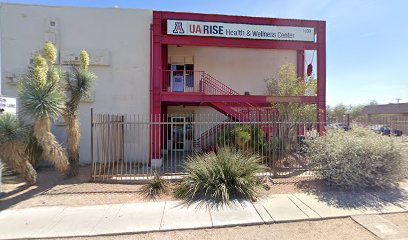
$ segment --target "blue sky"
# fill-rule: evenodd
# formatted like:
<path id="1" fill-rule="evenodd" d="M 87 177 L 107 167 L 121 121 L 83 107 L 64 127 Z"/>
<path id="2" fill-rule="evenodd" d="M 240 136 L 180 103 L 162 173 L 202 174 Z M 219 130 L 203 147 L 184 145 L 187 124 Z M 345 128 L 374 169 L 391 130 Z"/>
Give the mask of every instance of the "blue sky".
<path id="1" fill-rule="evenodd" d="M 381 103 L 396 102 L 396 98 L 402 98 L 401 102 L 408 102 L 408 60 L 404 57 L 408 57 L 408 1 L 402 0 L 387 1 L 381 0 L 263 0 L 256 1 L 230 0 L 217 1 L 205 0 L 157 0 L 143 1 L 139 0 L 131 1 L 107 0 L 21 0 L 4 2 L 29 3 L 55 5 L 110 7 L 117 6 L 121 8 L 142 8 L 160 10 L 195 12 L 286 18 L 309 19 L 323 20 L 327 21 L 327 101 L 330 106 L 338 103 L 351 104 L 362 104 L 367 103 L 374 99 Z"/>

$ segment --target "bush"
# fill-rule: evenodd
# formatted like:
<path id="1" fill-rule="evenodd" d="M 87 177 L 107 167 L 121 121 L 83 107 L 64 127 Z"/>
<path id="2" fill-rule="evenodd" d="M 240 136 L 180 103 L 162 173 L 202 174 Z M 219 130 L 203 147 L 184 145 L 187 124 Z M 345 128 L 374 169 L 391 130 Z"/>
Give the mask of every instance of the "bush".
<path id="1" fill-rule="evenodd" d="M 407 147 L 404 143 L 398 142 L 391 138 L 377 134 L 369 130 L 359 126 L 353 126 L 352 130 L 347 131 L 335 129 L 328 131 L 324 137 L 311 140 L 306 140 L 306 153 L 312 163 L 312 167 L 321 168 L 321 170 L 316 171 L 316 174 L 326 180 L 331 185 L 343 189 L 358 189 L 370 187 L 379 187 L 396 186 L 403 178 L 407 177 L 408 170 L 407 165 L 408 160 L 407 156 Z"/>
<path id="2" fill-rule="evenodd" d="M 258 173 L 265 169 L 260 163 L 261 158 L 257 155 L 248 154 L 229 148 L 220 148 L 217 154 L 213 152 L 194 156 L 189 158 L 185 167 L 187 174 L 178 184 L 174 189 L 174 193 L 176 197 L 187 201 L 204 200 L 212 201 L 218 203 L 229 204 L 230 200 L 237 199 L 248 199 L 253 200 L 256 196 L 256 190 L 261 184 L 257 176 Z"/>
<path id="3" fill-rule="evenodd" d="M 155 198 L 160 195 L 165 193 L 167 191 L 167 187 L 168 185 L 167 181 L 160 176 L 157 172 L 154 172 L 153 176 L 146 185 L 145 185 L 141 188 L 141 192 L 147 197 L 150 198 Z"/>
<path id="4" fill-rule="evenodd" d="M 30 162 L 30 156 L 26 152 L 27 140 L 28 134 L 27 127 L 15 116 L 9 113 L 0 114 L 0 159 L 6 163 L 8 167 L 9 167 L 18 173 L 29 184 L 35 184 L 37 180 L 37 174 Z"/>

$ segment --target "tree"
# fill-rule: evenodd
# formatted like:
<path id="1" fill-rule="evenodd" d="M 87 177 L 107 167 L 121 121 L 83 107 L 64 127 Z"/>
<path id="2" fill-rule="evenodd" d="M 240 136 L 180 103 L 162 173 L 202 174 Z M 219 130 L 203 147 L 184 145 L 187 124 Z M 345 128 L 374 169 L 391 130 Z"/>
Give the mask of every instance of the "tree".
<path id="1" fill-rule="evenodd" d="M 302 103 L 297 103 L 291 102 L 289 103 L 275 103 L 271 105 L 278 110 L 279 132 L 279 137 L 281 137 L 282 142 L 285 142 L 282 150 L 285 155 L 293 150 L 297 143 L 298 129 L 304 125 L 298 123 L 316 122 L 317 118 L 317 109 L 315 105 L 310 105 Z M 303 79 L 297 76 L 296 69 L 293 64 L 283 64 L 279 70 L 277 76 L 266 80 L 268 92 L 269 95 L 274 96 L 297 96 L 314 95 L 316 92 L 316 88 L 317 84 L 315 79 Z"/>
<path id="2" fill-rule="evenodd" d="M 329 120 L 332 121 L 344 121 L 346 120 L 346 116 L 349 115 L 351 119 L 355 119 L 363 115 L 362 110 L 363 112 L 364 105 L 351 105 L 347 106 L 341 103 L 340 103 L 332 107 L 328 106 L 327 111 Z"/>
<path id="3" fill-rule="evenodd" d="M 351 119 L 355 119 L 362 116 L 363 114 L 364 105 L 350 105 L 348 112 L 348 114 L 350 114 Z"/>
<path id="4" fill-rule="evenodd" d="M 6 162 L 8 166 L 12 168 L 16 172 L 30 185 L 35 184 L 37 180 L 37 174 L 34 168 L 30 163 L 30 156 L 26 151 L 28 136 L 28 130 L 18 118 L 13 115 L 9 113 L 0 114 L 0 158 Z"/>
<path id="5" fill-rule="evenodd" d="M 64 110 L 64 104 L 66 97 L 60 79 L 64 77 L 62 70 L 54 65 L 56 60 L 57 52 L 55 47 L 52 43 L 48 42 L 44 44 L 44 48 L 42 53 L 36 53 L 34 57 L 33 62 L 28 68 L 27 74 L 19 81 L 17 91 L 20 104 L 20 112 L 22 116 L 34 121 L 33 134 L 42 150 L 42 154 L 44 158 L 52 162 L 58 170 L 64 172 L 68 170 L 69 164 L 64 150 L 51 131 L 51 118 L 55 119 L 61 116 Z"/>
<path id="6" fill-rule="evenodd" d="M 79 158 L 80 136 L 80 125 L 78 117 L 78 109 L 81 99 L 90 96 L 96 76 L 88 69 L 89 65 L 89 55 L 84 49 L 80 54 L 80 66 L 73 65 L 70 75 L 66 79 L 66 87 L 69 97 L 65 103 L 65 107 L 63 116 L 66 124 L 66 128 L 68 143 L 68 158 L 70 165 L 70 169 L 68 173 L 69 176 L 77 176 L 79 169 Z"/>
<path id="7" fill-rule="evenodd" d="M 371 100 L 369 104 L 370 105 L 378 105 L 378 102 L 375 100 Z"/>
<path id="8" fill-rule="evenodd" d="M 266 80 L 267 86 L 268 94 L 272 96 L 297 96 L 314 95 L 316 91 L 316 84 L 317 84 L 315 79 L 310 79 L 307 81 L 297 76 L 296 69 L 293 64 L 283 64 L 280 68 L 276 77 L 271 78 Z M 316 106 L 312 105 L 308 105 L 303 103 L 295 103 L 274 103 L 273 107 L 277 108 L 279 112 L 279 121 L 286 122 L 315 122 L 317 118 L 317 113 Z"/>
<path id="9" fill-rule="evenodd" d="M 341 103 L 340 103 L 332 107 L 328 107 L 328 115 L 330 120 L 333 121 L 342 121 L 344 117 L 347 113 L 348 111 L 347 106 Z"/>

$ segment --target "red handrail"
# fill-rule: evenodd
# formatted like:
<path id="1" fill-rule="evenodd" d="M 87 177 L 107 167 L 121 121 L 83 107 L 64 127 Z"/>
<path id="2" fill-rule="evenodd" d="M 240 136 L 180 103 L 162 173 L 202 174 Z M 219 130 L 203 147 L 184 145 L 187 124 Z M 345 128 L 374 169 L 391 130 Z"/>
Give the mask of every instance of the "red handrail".
<path id="1" fill-rule="evenodd" d="M 183 76 L 185 81 L 182 86 L 183 87 L 182 92 L 197 92 L 209 95 L 241 95 L 239 93 L 210 75 L 204 71 L 182 70 L 163 70 L 162 85 L 162 91 L 178 92 L 171 86 L 170 81 L 172 76 Z M 224 103 L 234 111 L 237 112 L 236 116 L 242 121 L 254 121 L 258 122 L 263 121 L 270 121 L 269 117 L 271 113 L 271 109 L 266 109 L 255 104 L 246 102 L 244 103 Z M 213 132 L 220 130 L 224 127 L 224 124 L 219 124 L 211 128 L 201 134 L 200 139 L 201 145 L 204 151 L 203 142 L 210 142 L 205 140 L 205 138 L 210 138 Z M 275 114 L 277 109 L 272 109 Z M 262 117 L 266 115 L 266 119 Z"/>

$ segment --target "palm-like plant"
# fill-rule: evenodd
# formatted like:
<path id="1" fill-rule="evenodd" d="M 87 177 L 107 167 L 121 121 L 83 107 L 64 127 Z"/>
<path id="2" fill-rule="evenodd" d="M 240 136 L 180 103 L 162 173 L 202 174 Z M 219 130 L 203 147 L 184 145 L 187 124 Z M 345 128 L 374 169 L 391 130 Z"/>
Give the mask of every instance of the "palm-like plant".
<path id="1" fill-rule="evenodd" d="M 64 118 L 66 126 L 68 145 L 68 157 L 70 165 L 70 170 L 68 174 L 70 176 L 74 176 L 78 175 L 79 167 L 79 162 L 80 130 L 80 126 L 78 116 L 78 109 L 81 99 L 90 95 L 96 78 L 95 74 L 88 69 L 89 65 L 89 55 L 84 49 L 80 54 L 80 66 L 73 65 L 70 76 L 66 78 L 66 87 L 69 97 L 65 104 Z"/>
<path id="2" fill-rule="evenodd" d="M 35 184 L 37 179 L 37 174 L 33 167 L 30 163 L 30 158 L 26 151 L 26 143 L 28 139 L 28 130 L 19 119 L 13 115 L 8 113 L 3 113 L 5 114 L 0 114 L 0 158 L 7 163 L 8 166 L 21 175 L 24 180 L 29 184 Z"/>
<path id="3" fill-rule="evenodd" d="M 63 78 L 63 72 L 54 64 L 56 60 L 56 48 L 52 43 L 48 42 L 44 45 L 43 55 L 39 53 L 35 55 L 33 63 L 28 69 L 27 74 L 19 81 L 17 90 L 21 108 L 20 112 L 23 116 L 34 119 L 33 134 L 42 150 L 43 157 L 52 162 L 57 169 L 63 172 L 68 170 L 69 163 L 64 150 L 51 131 L 51 118 L 57 118 L 61 116 L 64 110 L 64 103 L 66 98 L 62 84 L 60 83 L 60 79 Z"/>

